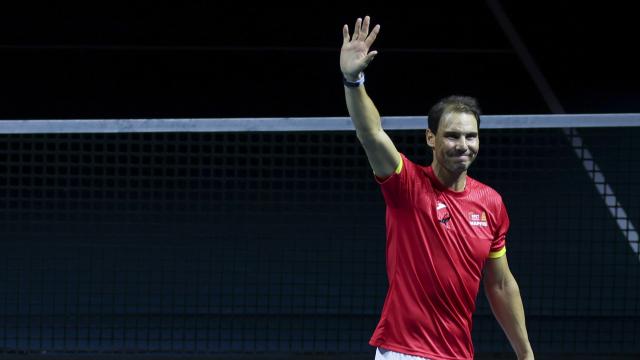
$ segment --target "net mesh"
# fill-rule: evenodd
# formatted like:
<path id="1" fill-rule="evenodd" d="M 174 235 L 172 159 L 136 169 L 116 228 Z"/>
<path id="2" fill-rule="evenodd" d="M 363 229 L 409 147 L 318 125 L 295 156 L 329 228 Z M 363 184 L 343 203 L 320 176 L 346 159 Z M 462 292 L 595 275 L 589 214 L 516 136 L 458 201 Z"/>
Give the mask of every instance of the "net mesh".
<path id="1" fill-rule="evenodd" d="M 26 352 L 211 354 L 229 352 L 252 354 L 263 352 L 352 353 L 371 352 L 368 341 L 377 322 L 386 293 L 384 203 L 365 156 L 353 132 L 352 131 L 280 132 L 74 134 L 0 135 L 0 353 Z M 530 338 L 536 352 L 640 353 L 640 263 L 634 226 L 640 223 L 640 161 L 637 156 L 640 127 L 577 128 L 569 137 L 562 129 L 487 129 L 482 132 L 482 150 L 469 175 L 497 189 L 504 198 L 512 223 L 507 242 L 510 266 L 519 283 L 525 305 Z M 478 353 L 511 350 L 480 289 L 473 333 L 474 344 Z M 388 131 L 400 151 L 419 164 L 430 163 L 423 130 Z M 582 155 L 587 148 L 598 169 L 589 170 L 572 145 L 572 136 L 581 138 Z M 607 195 L 615 195 L 616 204 L 607 204 Z"/>

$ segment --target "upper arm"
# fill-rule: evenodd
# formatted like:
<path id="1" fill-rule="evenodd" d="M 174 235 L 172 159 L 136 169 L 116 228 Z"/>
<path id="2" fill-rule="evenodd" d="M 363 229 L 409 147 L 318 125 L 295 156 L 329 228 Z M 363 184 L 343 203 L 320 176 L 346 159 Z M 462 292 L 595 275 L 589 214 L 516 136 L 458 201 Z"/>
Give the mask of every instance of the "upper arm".
<path id="1" fill-rule="evenodd" d="M 380 129 L 374 132 L 366 134 L 358 134 L 358 137 L 367 155 L 370 164 L 375 175 L 383 178 L 392 175 L 398 168 L 401 162 L 401 157 L 398 151 L 392 141 L 384 130 Z"/>
<path id="2" fill-rule="evenodd" d="M 502 256 L 497 258 L 491 258 L 487 259 L 484 270 L 484 287 L 489 289 L 494 288 L 502 288 L 509 284 L 513 280 L 513 276 L 509 268 L 506 254 Z"/>

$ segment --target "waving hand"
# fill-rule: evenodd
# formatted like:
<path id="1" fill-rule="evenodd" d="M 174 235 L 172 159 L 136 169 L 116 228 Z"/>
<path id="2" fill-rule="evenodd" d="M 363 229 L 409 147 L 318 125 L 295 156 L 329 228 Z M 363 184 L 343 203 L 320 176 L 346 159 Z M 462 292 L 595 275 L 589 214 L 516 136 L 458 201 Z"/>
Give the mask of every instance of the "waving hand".
<path id="1" fill-rule="evenodd" d="M 363 21 L 360 17 L 356 21 L 352 37 L 349 33 L 349 29 L 347 25 L 343 25 L 343 42 L 340 55 L 340 67 L 343 74 L 348 80 L 355 80 L 359 78 L 360 74 L 368 65 L 376 55 L 378 51 L 368 51 L 378 35 L 380 29 L 380 25 L 376 25 L 369 33 L 370 21 L 370 16 L 366 16 Z"/>

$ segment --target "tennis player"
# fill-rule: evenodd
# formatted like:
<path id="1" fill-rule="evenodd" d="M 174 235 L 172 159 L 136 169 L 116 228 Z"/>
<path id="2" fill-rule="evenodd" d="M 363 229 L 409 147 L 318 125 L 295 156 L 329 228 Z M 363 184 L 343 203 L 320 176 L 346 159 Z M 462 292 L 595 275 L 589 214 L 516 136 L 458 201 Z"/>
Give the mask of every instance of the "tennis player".
<path id="1" fill-rule="evenodd" d="M 493 312 L 504 331 L 519 359 L 534 359 L 525 324 L 525 317 L 518 285 L 508 266 L 505 243 L 509 220 L 502 198 L 495 190 L 469 177 L 466 173 L 478 154 L 480 110 L 475 99 L 469 97 L 453 96 L 444 99 L 432 107 L 428 115 L 426 142 L 433 152 L 432 166 L 421 166 L 412 162 L 399 152 L 381 126 L 380 115 L 364 88 L 364 71 L 378 52 L 369 50 L 381 30 L 378 24 L 370 30 L 369 16 L 356 21 L 353 35 L 344 24 L 340 62 L 348 111 L 382 192 L 387 207 L 386 216 L 387 235 L 386 262 L 389 286 L 380 320 L 369 343 L 376 348 L 376 359 L 429 359 L 436 360 L 473 359 L 474 350 L 471 338 L 472 316 L 481 278 Z"/>

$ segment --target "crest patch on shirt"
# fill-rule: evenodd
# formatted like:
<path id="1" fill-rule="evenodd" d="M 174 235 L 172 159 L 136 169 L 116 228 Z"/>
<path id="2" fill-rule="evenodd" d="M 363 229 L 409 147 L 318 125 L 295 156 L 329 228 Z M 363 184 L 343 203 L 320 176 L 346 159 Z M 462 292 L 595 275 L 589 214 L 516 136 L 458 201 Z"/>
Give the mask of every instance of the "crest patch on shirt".
<path id="1" fill-rule="evenodd" d="M 451 216 L 445 204 L 439 201 L 436 203 L 436 207 L 437 217 L 438 221 L 446 227 L 444 228 L 450 228 L 449 223 L 451 219 Z"/>

